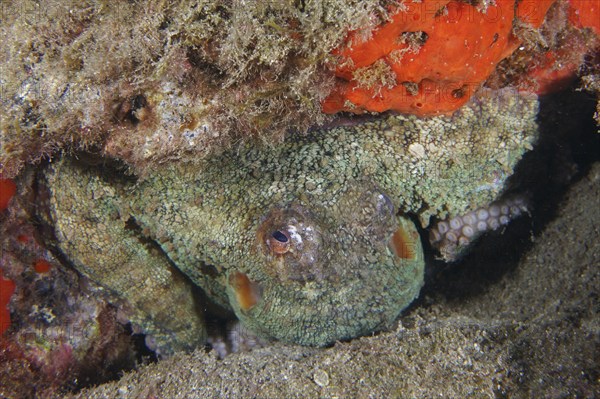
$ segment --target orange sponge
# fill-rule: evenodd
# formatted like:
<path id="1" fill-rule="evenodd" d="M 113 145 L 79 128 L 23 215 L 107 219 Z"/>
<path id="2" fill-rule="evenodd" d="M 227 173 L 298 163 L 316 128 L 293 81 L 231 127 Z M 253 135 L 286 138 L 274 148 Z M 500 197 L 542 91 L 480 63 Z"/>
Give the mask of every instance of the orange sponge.
<path id="1" fill-rule="evenodd" d="M 560 4 L 566 12 L 560 11 L 548 14 L 547 22 L 554 27 L 564 25 L 559 34 L 560 40 L 557 44 L 544 53 L 534 54 L 526 73 L 515 82 L 515 86 L 524 91 L 532 91 L 538 94 L 546 94 L 564 89 L 574 81 L 581 66 L 586 63 L 592 65 L 598 62 L 598 50 L 600 46 L 600 0 L 570 0 L 566 3 Z M 556 21 L 556 17 L 564 19 L 565 13 L 568 20 Z"/>
<path id="2" fill-rule="evenodd" d="M 570 7 L 569 20 L 576 28 L 591 28 L 598 35 L 600 35 L 600 0 L 569 0 Z"/>
<path id="3" fill-rule="evenodd" d="M 407 1 L 397 8 L 390 21 L 377 29 L 369 40 L 361 41 L 357 33 L 351 33 L 344 46 L 337 51 L 341 60 L 334 72 L 342 81 L 322 104 L 323 111 L 327 113 L 342 111 L 356 112 L 393 110 L 424 116 L 454 111 L 467 102 L 471 95 L 494 70 L 498 62 L 508 56 L 519 46 L 520 42 L 512 33 L 515 20 L 537 28 L 543 21 L 546 13 L 554 0 L 517 1 L 513 0 L 498 0 L 486 5 L 475 6 L 463 1 L 423 0 L 419 2 Z"/>

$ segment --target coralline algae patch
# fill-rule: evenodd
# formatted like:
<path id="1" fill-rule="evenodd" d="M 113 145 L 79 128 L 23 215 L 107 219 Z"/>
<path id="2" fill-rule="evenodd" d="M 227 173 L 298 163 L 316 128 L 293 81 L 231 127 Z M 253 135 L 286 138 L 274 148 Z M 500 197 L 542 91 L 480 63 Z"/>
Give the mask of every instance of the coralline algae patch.
<path id="1" fill-rule="evenodd" d="M 9 328 L 11 320 L 10 319 L 10 313 L 8 306 L 11 297 L 15 289 L 15 283 L 11 280 L 5 278 L 2 269 L 0 269 L 0 336 Z M 0 212 L 5 212 L 12 198 L 16 192 L 16 183 L 11 179 L 4 179 L 0 178 Z"/>
<path id="2" fill-rule="evenodd" d="M 16 185 L 12 179 L 6 179 L 0 178 L 0 212 L 5 211 L 8 207 L 10 201 L 16 192 Z"/>
<path id="3" fill-rule="evenodd" d="M 530 46 L 530 52 L 556 58 L 555 53 L 573 50 L 568 41 L 561 43 L 563 48 L 552 48 L 543 36 L 556 27 L 545 27 L 538 31 L 549 9 L 554 5 L 554 9 L 568 8 L 568 18 L 562 15 L 563 25 L 569 24 L 578 28 L 590 27 L 597 32 L 600 16 L 598 0 L 562 2 L 551 0 L 526 1 L 502 0 L 476 2 L 425 0 L 401 2 L 389 20 L 373 31 L 367 40 L 361 32 L 351 33 L 345 44 L 335 52 L 341 59 L 335 66 L 335 74 L 341 80 L 323 104 L 323 112 L 332 113 L 343 111 L 357 112 L 393 110 L 423 116 L 452 112 L 464 105 L 468 100 L 494 72 L 498 63 L 512 54 L 525 41 L 529 44 L 534 38 L 538 48 Z M 531 71 L 523 70 L 520 74 L 530 75 L 530 80 L 540 80 L 539 86 L 530 85 L 530 89 L 539 92 L 548 92 L 555 81 L 574 76 L 586 53 L 594 50 L 593 37 L 590 42 L 578 49 L 578 57 L 571 56 L 568 65 L 551 62 L 532 61 L 529 67 Z M 562 73 L 552 72 L 559 69 Z"/>

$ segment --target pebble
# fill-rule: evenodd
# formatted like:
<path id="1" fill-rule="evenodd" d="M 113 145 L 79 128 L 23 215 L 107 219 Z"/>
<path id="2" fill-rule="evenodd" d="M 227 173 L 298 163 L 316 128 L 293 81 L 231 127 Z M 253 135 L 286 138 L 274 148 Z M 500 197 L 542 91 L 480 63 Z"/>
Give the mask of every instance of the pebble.
<path id="1" fill-rule="evenodd" d="M 319 369 L 317 369 L 314 374 L 313 377 L 314 382 L 320 387 L 324 387 L 329 385 L 329 377 L 327 373 L 323 370 Z"/>

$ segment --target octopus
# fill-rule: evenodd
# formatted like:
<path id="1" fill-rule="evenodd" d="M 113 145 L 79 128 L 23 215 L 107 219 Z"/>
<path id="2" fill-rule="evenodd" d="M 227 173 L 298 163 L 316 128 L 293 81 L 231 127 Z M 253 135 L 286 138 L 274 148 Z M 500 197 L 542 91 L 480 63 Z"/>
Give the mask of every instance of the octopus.
<path id="1" fill-rule="evenodd" d="M 160 354 L 192 349 L 207 342 L 204 314 L 207 308 L 217 306 L 234 312 L 244 327 L 259 337 L 304 345 L 321 346 L 387 329 L 418 295 L 423 284 L 425 260 L 419 230 L 439 221 L 431 233 L 434 241 L 459 243 L 448 232 L 477 230 L 477 217 L 487 205 L 494 204 L 494 213 L 505 184 L 522 155 L 533 146 L 537 133 L 537 98 L 509 92 L 483 93 L 455 114 L 424 119 L 391 114 L 364 123 L 311 130 L 308 134 L 291 135 L 283 144 L 268 146 L 246 144 L 195 162 L 173 162 L 157 166 L 149 175 L 137 178 L 117 169 L 67 157 L 50 164 L 40 177 L 40 214 L 53 228 L 52 244 L 67 262 L 131 310 L 131 321 L 150 337 Z"/>

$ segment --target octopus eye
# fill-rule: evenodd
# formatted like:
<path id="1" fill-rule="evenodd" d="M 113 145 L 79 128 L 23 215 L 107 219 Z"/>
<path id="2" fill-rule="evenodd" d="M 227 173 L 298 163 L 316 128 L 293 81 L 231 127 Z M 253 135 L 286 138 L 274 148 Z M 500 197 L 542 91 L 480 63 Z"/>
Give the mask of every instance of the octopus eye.
<path id="1" fill-rule="evenodd" d="M 290 238 L 287 232 L 278 230 L 275 230 L 267 240 L 268 245 L 274 253 L 279 254 L 283 254 L 289 251 L 290 247 Z"/>
<path id="2" fill-rule="evenodd" d="M 263 258 L 265 266 L 264 270 L 279 281 L 286 282 L 291 280 L 303 282 L 324 278 L 320 256 L 322 244 L 321 228 L 311 213 L 300 205 L 292 204 L 285 208 L 276 207 L 263 217 L 256 231 L 257 249 Z"/>

